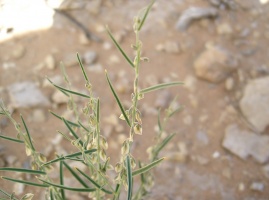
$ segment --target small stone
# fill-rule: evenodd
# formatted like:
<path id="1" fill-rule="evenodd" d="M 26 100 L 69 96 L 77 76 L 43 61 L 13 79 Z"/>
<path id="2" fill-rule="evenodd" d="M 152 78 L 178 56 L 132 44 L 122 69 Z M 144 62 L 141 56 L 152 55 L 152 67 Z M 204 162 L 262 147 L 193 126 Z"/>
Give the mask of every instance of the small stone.
<path id="1" fill-rule="evenodd" d="M 169 104 L 171 100 L 171 96 L 172 96 L 170 92 L 166 90 L 162 90 L 164 91 L 160 91 L 157 95 L 157 97 L 154 103 L 155 107 L 158 108 L 164 108 L 168 107 Z"/>
<path id="2" fill-rule="evenodd" d="M 225 83 L 225 87 L 227 91 L 231 91 L 234 87 L 234 79 L 230 77 L 226 79 Z"/>
<path id="3" fill-rule="evenodd" d="M 269 103 L 269 92 L 268 88 L 269 82 L 269 76 L 261 78 L 255 79 L 249 82 L 245 88 L 243 96 L 241 100 L 240 101 L 240 108 L 243 114 L 250 123 L 260 132 L 264 131 L 269 124 L 269 111 L 268 107 Z"/>
<path id="4" fill-rule="evenodd" d="M 223 141 L 222 146 L 233 153 L 234 154 L 245 160 L 248 156 L 252 156 L 256 161 L 262 164 L 263 163 L 267 162 L 269 159 L 269 136 L 265 135 L 258 135 L 254 133 L 247 131 L 240 130 L 236 125 L 231 125 L 226 128 L 225 132 L 225 136 Z"/>
<path id="5" fill-rule="evenodd" d="M 231 170 L 228 168 L 222 170 L 222 174 L 225 178 L 230 179 L 231 179 L 232 175 L 231 174 Z"/>
<path id="6" fill-rule="evenodd" d="M 12 55 L 15 59 L 19 59 L 19 58 L 23 57 L 26 51 L 25 47 L 21 45 L 17 45 L 13 51 L 12 50 Z"/>
<path id="7" fill-rule="evenodd" d="M 104 42 L 103 44 L 103 48 L 106 50 L 110 50 L 112 48 L 112 44 L 109 42 Z"/>
<path id="8" fill-rule="evenodd" d="M 44 61 L 47 68 L 51 70 L 55 69 L 56 65 L 56 63 L 55 58 L 51 55 L 47 55 Z"/>
<path id="9" fill-rule="evenodd" d="M 14 183 L 13 187 L 13 191 L 15 191 L 16 195 L 20 195 L 24 193 L 25 185 L 21 183 L 15 182 L 17 183 Z"/>
<path id="10" fill-rule="evenodd" d="M 207 134 L 204 132 L 199 130 L 196 134 L 196 137 L 198 140 L 200 142 L 204 145 L 208 145 L 209 144 L 209 140 Z"/>
<path id="11" fill-rule="evenodd" d="M 72 53 L 73 54 L 68 54 L 64 56 L 63 61 L 63 65 L 66 67 L 72 67 L 78 65 L 78 61 L 76 55 Z M 82 61 L 83 63 L 83 60 Z"/>
<path id="12" fill-rule="evenodd" d="M 195 155 L 195 160 L 197 160 L 197 162 L 201 165 L 207 165 L 209 163 L 209 159 L 206 158 L 198 155 L 196 157 Z"/>
<path id="13" fill-rule="evenodd" d="M 195 73 L 197 77 L 201 78 L 208 81 L 215 83 L 218 83 L 222 81 L 227 78 L 227 76 L 235 70 L 238 66 L 238 62 L 236 57 L 232 54 L 229 51 L 217 46 L 213 46 L 213 47 L 209 46 L 204 52 L 202 52 L 194 62 Z"/>
<path id="14" fill-rule="evenodd" d="M 88 51 L 86 52 L 85 52 L 84 56 L 83 56 L 85 64 L 90 65 L 94 63 L 96 61 L 97 57 L 97 53 L 93 51 Z"/>
<path id="15" fill-rule="evenodd" d="M 45 122 L 46 120 L 46 116 L 43 110 L 41 109 L 36 109 L 33 111 L 32 118 L 34 122 Z"/>
<path id="16" fill-rule="evenodd" d="M 8 155 L 5 160 L 6 160 L 6 161 L 8 165 L 9 166 L 13 166 L 13 165 L 18 159 L 16 156 L 12 155 Z"/>
<path id="17" fill-rule="evenodd" d="M 191 115 L 188 115 L 183 118 L 183 123 L 187 125 L 192 125 L 193 119 Z"/>
<path id="18" fill-rule="evenodd" d="M 90 45 L 91 44 L 91 40 L 88 39 L 84 33 L 80 33 L 79 36 L 79 43 L 83 45 Z"/>
<path id="19" fill-rule="evenodd" d="M 105 26 L 102 24 L 97 24 L 95 27 L 96 32 L 99 33 L 105 32 L 106 30 Z"/>
<path id="20" fill-rule="evenodd" d="M 111 55 L 109 58 L 109 63 L 116 64 L 120 63 L 120 58 L 116 55 Z"/>
<path id="21" fill-rule="evenodd" d="M 164 51 L 168 53 L 173 53 L 175 54 L 180 53 L 180 48 L 177 42 L 170 41 L 166 41 L 168 42 L 165 42 L 164 47 Z"/>
<path id="22" fill-rule="evenodd" d="M 251 190 L 262 192 L 263 191 L 265 186 L 264 185 L 263 183 L 259 182 L 253 182 L 250 187 Z"/>
<path id="23" fill-rule="evenodd" d="M 15 68 L 16 66 L 16 64 L 12 62 L 4 62 L 2 66 L 4 70 L 8 70 L 12 68 Z"/>
<path id="24" fill-rule="evenodd" d="M 233 30 L 230 24 L 226 23 L 222 23 L 218 25 L 217 28 L 217 33 L 220 35 L 225 35 L 232 34 L 233 32 Z"/>
<path id="25" fill-rule="evenodd" d="M 217 151 L 215 151 L 212 155 L 213 158 L 216 159 L 220 157 L 220 153 Z"/>
<path id="26" fill-rule="evenodd" d="M 243 183 L 239 183 L 238 188 L 239 191 L 241 192 L 245 190 L 245 184 Z"/>
<path id="27" fill-rule="evenodd" d="M 190 75 L 188 75 L 183 82 L 184 82 L 184 87 L 185 87 L 192 92 L 194 92 L 196 90 L 197 80 L 194 76 Z"/>
<path id="28" fill-rule="evenodd" d="M 105 70 L 103 70 L 103 66 L 99 63 L 96 63 L 96 64 L 91 65 L 88 67 L 87 68 L 88 71 L 97 73 L 101 73 Z"/>
<path id="29" fill-rule="evenodd" d="M 206 8 L 194 7 L 190 7 L 182 13 L 179 19 L 176 24 L 176 29 L 177 29 L 181 31 L 185 31 L 194 20 L 211 17 L 215 17 L 218 15 L 218 11 L 216 8 L 210 7 Z"/>
<path id="30" fill-rule="evenodd" d="M 269 0 L 260 0 L 261 5 L 262 4 L 266 4 L 269 3 Z"/>
<path id="31" fill-rule="evenodd" d="M 262 171 L 265 177 L 269 179 L 269 164 L 266 165 L 262 167 Z"/>
<path id="32" fill-rule="evenodd" d="M 46 96 L 43 95 L 43 94 L 33 82 L 30 82 L 26 81 L 24 82 L 14 83 L 8 87 L 8 92 L 10 97 L 11 103 L 11 107 L 16 108 L 21 108 L 40 107 L 46 107 L 50 105 L 50 103 Z"/>
<path id="33" fill-rule="evenodd" d="M 109 115 L 109 116 L 104 118 L 104 120 L 105 122 L 114 126 L 117 126 L 119 123 L 119 119 L 118 121 L 119 117 L 117 115 L 113 114 Z"/>
<path id="34" fill-rule="evenodd" d="M 58 90 L 57 90 L 52 94 L 52 97 L 51 98 L 54 103 L 59 104 L 63 104 L 68 102 L 69 98 L 64 94 L 60 91 Z"/>

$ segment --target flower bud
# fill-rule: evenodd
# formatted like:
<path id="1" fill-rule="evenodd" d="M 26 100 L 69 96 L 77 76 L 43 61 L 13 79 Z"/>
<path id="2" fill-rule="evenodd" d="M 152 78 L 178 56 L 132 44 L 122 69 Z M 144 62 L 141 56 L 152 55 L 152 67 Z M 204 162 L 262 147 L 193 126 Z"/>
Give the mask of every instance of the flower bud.
<path id="1" fill-rule="evenodd" d="M 100 136 L 100 144 L 102 147 L 102 148 L 106 150 L 108 148 L 108 144 L 106 140 L 103 136 Z"/>
<path id="2" fill-rule="evenodd" d="M 34 194 L 28 193 L 24 195 L 21 199 L 22 200 L 31 200 L 33 198 Z"/>
<path id="3" fill-rule="evenodd" d="M 119 173 L 122 169 L 122 164 L 118 162 L 117 164 L 116 162 L 115 168 L 114 168 L 117 173 Z"/>
<path id="4" fill-rule="evenodd" d="M 101 151 L 99 153 L 100 158 L 105 162 L 107 158 L 106 154 L 104 149 L 101 149 Z"/>
<path id="5" fill-rule="evenodd" d="M 32 162 L 31 165 L 32 170 L 38 170 L 38 166 L 36 162 Z"/>
<path id="6" fill-rule="evenodd" d="M 46 156 L 40 153 L 38 156 L 38 159 L 43 163 L 45 163 L 47 160 L 47 158 L 45 157 Z"/>
<path id="7" fill-rule="evenodd" d="M 128 154 L 130 149 L 130 145 L 128 140 L 129 139 L 125 140 L 122 146 L 121 150 L 121 154 L 124 155 Z"/>
<path id="8" fill-rule="evenodd" d="M 134 133 L 140 135 L 142 135 L 142 126 L 140 124 L 136 124 L 133 129 L 134 129 Z"/>

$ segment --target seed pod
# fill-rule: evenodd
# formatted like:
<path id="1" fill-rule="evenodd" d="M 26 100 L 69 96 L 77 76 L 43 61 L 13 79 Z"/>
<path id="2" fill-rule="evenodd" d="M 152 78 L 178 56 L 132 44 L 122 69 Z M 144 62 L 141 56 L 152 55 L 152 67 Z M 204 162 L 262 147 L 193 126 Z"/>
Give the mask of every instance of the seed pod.
<path id="1" fill-rule="evenodd" d="M 87 82 L 85 85 L 86 88 L 90 91 L 91 91 L 92 87 L 91 83 Z"/>
<path id="2" fill-rule="evenodd" d="M 31 148 L 27 145 L 25 145 L 26 150 L 25 148 L 26 151 L 26 155 L 29 156 L 33 153 L 32 152 Z"/>
<path id="3" fill-rule="evenodd" d="M 100 136 L 100 144 L 102 147 L 102 148 L 106 150 L 108 148 L 108 144 L 106 140 L 103 136 Z"/>
<path id="4" fill-rule="evenodd" d="M 140 100 L 144 98 L 144 94 L 140 93 L 138 95 L 138 100 Z"/>
<path id="5" fill-rule="evenodd" d="M 115 168 L 114 168 L 117 173 L 119 173 L 122 169 L 122 164 L 118 162 L 117 164 L 116 162 Z"/>
<path id="6" fill-rule="evenodd" d="M 137 123 L 134 127 L 133 129 L 135 134 L 142 135 L 142 126 L 141 125 Z"/>
<path id="7" fill-rule="evenodd" d="M 21 199 L 22 200 L 31 200 L 33 198 L 34 194 L 30 193 L 28 193 L 24 195 Z"/>
<path id="8" fill-rule="evenodd" d="M 94 165 L 97 161 L 97 156 L 95 152 L 93 155 L 92 153 L 92 162 Z"/>
<path id="9" fill-rule="evenodd" d="M 67 104 L 67 108 L 70 110 L 73 110 L 74 109 L 72 100 L 70 99 L 69 99 Z"/>
<path id="10" fill-rule="evenodd" d="M 141 123 L 142 125 L 142 119 L 141 121 L 140 113 L 138 112 L 136 112 L 136 119 L 140 125 Z"/>
<path id="11" fill-rule="evenodd" d="M 132 168 L 133 170 L 136 166 L 136 162 L 134 158 L 132 157 L 134 156 L 130 156 L 131 169 Z"/>
<path id="12" fill-rule="evenodd" d="M 38 170 L 38 167 L 37 163 L 33 161 L 31 164 L 32 171 L 33 170 Z"/>
<path id="13" fill-rule="evenodd" d="M 100 158 L 105 162 L 107 158 L 106 154 L 104 149 L 101 149 L 101 151 L 99 153 Z"/>
<path id="14" fill-rule="evenodd" d="M 128 140 L 129 139 L 125 140 L 122 146 L 121 150 L 121 154 L 124 155 L 128 154 L 130 149 L 130 145 Z"/>
<path id="15" fill-rule="evenodd" d="M 38 158 L 42 163 L 45 163 L 47 160 L 47 158 L 45 157 L 46 156 L 41 153 L 39 153 Z"/>

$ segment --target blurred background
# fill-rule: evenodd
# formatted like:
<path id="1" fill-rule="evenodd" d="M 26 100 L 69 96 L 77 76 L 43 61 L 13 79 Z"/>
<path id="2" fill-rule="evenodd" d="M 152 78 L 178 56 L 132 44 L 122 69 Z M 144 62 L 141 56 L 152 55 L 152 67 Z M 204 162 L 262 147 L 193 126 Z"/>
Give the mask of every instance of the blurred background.
<path id="1" fill-rule="evenodd" d="M 268 0 L 157 0 L 150 13 L 141 33 L 141 39 L 143 43 L 143 55 L 149 58 L 150 62 L 141 64 L 140 89 L 159 83 L 174 81 L 183 81 L 185 85 L 148 94 L 140 102 L 140 109 L 143 115 L 143 135 L 135 138 L 133 153 L 136 158 L 143 161 L 147 159 L 146 149 L 153 143 L 156 130 L 158 109 L 162 108 L 162 114 L 172 100 L 177 96 L 176 103 L 185 107 L 169 121 L 166 129 L 167 133 L 176 133 L 175 137 L 161 154 L 168 159 L 154 170 L 155 186 L 147 199 L 174 200 L 206 200 L 210 199 L 235 200 L 269 200 L 269 125 L 269 5 Z M 134 17 L 140 9 L 146 6 L 150 1 L 138 0 L 134 1 L 128 0 L 0 0 L 0 97 L 13 112 L 14 117 L 19 120 L 20 112 L 25 117 L 37 149 L 52 160 L 55 152 L 63 154 L 73 152 L 74 148 L 58 134 L 55 130 L 65 130 L 64 125 L 48 113 L 49 109 L 67 118 L 72 117 L 66 107 L 67 99 L 50 85 L 46 79 L 48 77 L 57 84 L 64 85 L 59 62 L 64 64 L 74 89 L 85 91 L 83 77 L 77 62 L 76 53 L 80 54 L 92 84 L 95 95 L 101 98 L 102 133 L 108 139 L 111 162 L 115 163 L 119 160 L 121 143 L 128 137 L 128 127 L 118 119 L 120 111 L 106 82 L 104 70 L 107 69 L 118 94 L 126 106 L 130 106 L 134 72 L 114 46 L 105 30 L 105 24 L 108 26 L 125 51 L 133 58 L 134 54 L 130 46 L 136 40 L 132 30 Z M 0 167 L 30 167 L 30 161 L 25 155 L 23 146 L 0 140 Z M 19 195 L 35 191 L 37 195 L 35 199 L 44 199 L 44 193 L 35 188 L 0 180 L 0 186 L 10 192 L 14 191 Z M 13 125 L 5 118 L 0 117 L 0 133 L 12 137 L 16 135 Z M 71 193 L 68 199 L 88 199 L 87 196 Z M 72 186 L 73 182 L 67 178 L 67 185 Z M 51 177 L 57 177 L 57 173 L 51 173 Z M 17 179 L 20 174 L 13 174 Z M 33 177 L 22 177 L 28 179 Z"/>

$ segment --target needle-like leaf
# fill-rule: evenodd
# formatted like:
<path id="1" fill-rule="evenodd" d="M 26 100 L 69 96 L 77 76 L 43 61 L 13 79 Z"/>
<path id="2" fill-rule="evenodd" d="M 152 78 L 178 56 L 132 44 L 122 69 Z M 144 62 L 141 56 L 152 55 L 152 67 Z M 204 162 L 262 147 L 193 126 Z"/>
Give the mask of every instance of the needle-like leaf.
<path id="1" fill-rule="evenodd" d="M 75 168 L 77 171 L 87 179 L 95 186 L 99 189 L 108 194 L 112 194 L 113 192 L 110 191 L 103 188 L 103 186 L 101 186 L 91 178 L 79 169 L 77 168 Z"/>
<path id="2" fill-rule="evenodd" d="M 80 127 L 81 126 L 77 124 L 68 120 L 66 120 L 69 124 L 76 127 Z M 51 111 L 48 111 L 57 118 L 61 120 L 62 120 L 62 117 Z"/>
<path id="3" fill-rule="evenodd" d="M 153 86 L 140 90 L 141 95 L 142 94 L 157 90 L 167 88 L 173 86 L 181 85 L 184 83 L 180 82 L 172 82 L 168 83 L 164 83 Z"/>
<path id="4" fill-rule="evenodd" d="M 131 126 L 130 123 L 130 122 L 126 113 L 125 112 L 125 111 L 116 93 L 114 89 L 108 76 L 107 71 L 105 71 L 107 80 L 111 90 L 118 104 L 125 119 L 128 125 Z"/>
<path id="5" fill-rule="evenodd" d="M 8 140 L 19 143 L 24 143 L 24 141 L 13 138 L 8 137 L 6 136 L 0 135 L 0 138 Z"/>
<path id="6" fill-rule="evenodd" d="M 36 174 L 45 175 L 46 173 L 42 171 L 36 170 L 27 169 L 19 168 L 3 167 L 4 168 L 0 168 L 0 171 L 7 171 L 20 172 L 25 173 Z"/>
<path id="7" fill-rule="evenodd" d="M 168 143 L 175 135 L 175 133 L 172 134 L 167 136 L 158 146 L 154 153 L 156 157 L 159 153 Z"/>
<path id="8" fill-rule="evenodd" d="M 130 158 L 128 154 L 126 158 L 126 162 L 127 178 L 128 187 L 127 194 L 127 200 L 131 200 L 132 198 L 132 192 L 133 186 L 132 188 L 133 183 L 132 176 L 132 171 L 131 167 Z"/>
<path id="9" fill-rule="evenodd" d="M 16 179 L 11 178 L 3 176 L 1 178 L 5 180 L 9 180 L 9 181 L 21 183 L 27 185 L 35 186 L 40 187 L 49 187 L 49 185 L 44 184 L 40 184 L 33 182 L 27 181 Z"/>
<path id="10" fill-rule="evenodd" d="M 132 61 L 131 60 L 126 54 L 120 46 L 116 40 L 113 36 L 111 32 L 108 27 L 107 25 L 106 28 L 106 29 L 110 37 L 115 45 L 124 57 L 126 60 L 131 66 L 132 67 L 134 68 L 135 67 Z"/>
<path id="11" fill-rule="evenodd" d="M 164 160 L 164 158 L 162 158 L 160 159 L 155 161 L 139 169 L 132 172 L 132 176 L 134 176 L 138 175 L 142 173 L 144 173 L 148 171 L 159 164 L 160 162 Z"/>
<path id="12" fill-rule="evenodd" d="M 146 9 L 145 13 L 142 19 L 138 28 L 138 31 L 140 31 L 142 27 L 143 26 L 146 19 L 150 10 L 152 7 L 155 1 L 156 0 L 152 0 L 151 2 Z"/>
<path id="13" fill-rule="evenodd" d="M 79 55 L 77 52 L 77 58 L 81 69 L 84 76 L 85 81 L 88 82 L 89 82 L 89 80 L 84 68 Z"/>
<path id="14" fill-rule="evenodd" d="M 69 187 L 62 185 L 57 184 L 49 182 L 45 180 L 38 178 L 39 180 L 48 185 L 63 189 L 72 191 L 81 192 L 93 192 L 97 189 L 93 188 L 77 188 Z"/>
<path id="15" fill-rule="evenodd" d="M 64 181 L 63 166 L 63 162 L 65 161 L 60 161 L 59 173 L 60 181 L 60 185 L 64 185 Z M 62 199 L 67 199 L 65 197 L 65 193 L 64 189 L 60 189 L 60 194 L 61 192 Z"/>
<path id="16" fill-rule="evenodd" d="M 63 118 L 62 119 L 70 132 L 75 138 L 76 139 L 78 140 L 79 138 L 78 136 L 69 124 L 66 120 L 67 119 Z M 83 146 L 83 142 L 80 140 L 79 140 L 79 144 L 82 146 Z"/>
<path id="17" fill-rule="evenodd" d="M 35 150 L 35 149 L 32 142 L 32 138 L 31 137 L 27 126 L 21 114 L 20 116 L 22 121 L 27 134 L 29 141 L 31 147 L 34 152 Z"/>

